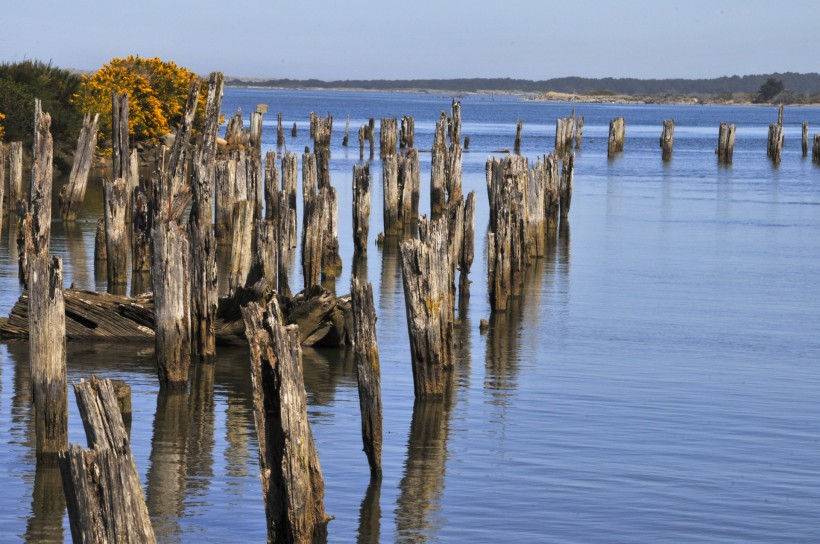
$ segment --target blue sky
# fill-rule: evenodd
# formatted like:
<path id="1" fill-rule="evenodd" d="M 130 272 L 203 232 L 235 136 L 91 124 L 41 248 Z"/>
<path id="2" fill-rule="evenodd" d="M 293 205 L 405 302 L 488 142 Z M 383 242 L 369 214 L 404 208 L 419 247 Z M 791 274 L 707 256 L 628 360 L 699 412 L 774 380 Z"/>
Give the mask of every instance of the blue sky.
<path id="1" fill-rule="evenodd" d="M 230 0 L 105 2 L 86 0 L 0 0 L 0 62 L 40 59 L 62 67 L 94 70 L 113 57 L 136 54 L 172 60 L 201 74 L 216 70 L 232 76 L 337 79 L 397 79 L 471 77 L 503 77 L 539 79 L 577 75 L 587 77 L 691 78 L 792 71 L 818 72 L 816 25 L 820 17 L 820 0 L 681 0 L 540 1 L 536 0 L 416 0 L 404 3 L 369 0 L 316 0 L 293 2 L 270 0 Z"/>

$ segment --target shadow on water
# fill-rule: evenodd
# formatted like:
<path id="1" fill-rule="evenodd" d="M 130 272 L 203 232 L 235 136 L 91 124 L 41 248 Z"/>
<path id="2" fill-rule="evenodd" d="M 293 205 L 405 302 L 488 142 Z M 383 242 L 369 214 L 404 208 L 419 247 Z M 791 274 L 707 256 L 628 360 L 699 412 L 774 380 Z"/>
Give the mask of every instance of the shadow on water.
<path id="1" fill-rule="evenodd" d="M 403 542 L 424 542 L 432 534 L 443 526 L 447 520 L 435 517 L 439 510 L 444 487 L 450 417 L 453 405 L 453 395 L 449 394 L 441 399 L 416 400 L 414 404 L 403 476 L 399 484 L 399 493 L 395 510 L 397 534 Z"/>

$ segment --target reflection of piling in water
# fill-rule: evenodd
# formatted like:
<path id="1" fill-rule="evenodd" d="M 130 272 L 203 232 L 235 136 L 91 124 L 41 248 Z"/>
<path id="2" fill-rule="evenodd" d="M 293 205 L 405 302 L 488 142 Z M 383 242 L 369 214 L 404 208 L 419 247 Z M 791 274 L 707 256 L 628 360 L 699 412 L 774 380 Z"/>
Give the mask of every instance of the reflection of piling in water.
<path id="1" fill-rule="evenodd" d="M 380 477 L 370 480 L 366 493 L 361 503 L 359 514 L 359 523 L 357 535 L 357 544 L 380 544 L 381 515 L 380 500 L 382 482 Z"/>
<path id="2" fill-rule="evenodd" d="M 449 428 L 449 420 L 452 406 L 452 395 L 447 395 L 440 399 L 415 400 L 408 439 L 407 454 L 403 476 L 399 484 L 399 493 L 396 509 L 396 527 L 399 538 L 410 541 L 423 540 L 425 535 L 437 529 L 435 514 L 439 509 L 444 486 Z"/>
<path id="3" fill-rule="evenodd" d="M 259 449 L 260 472 L 265 506 L 269 542 L 309 542 L 318 537 L 326 536 L 329 518 L 324 511 L 324 484 L 314 441 L 308 420 L 298 327 L 282 325 L 278 304 L 274 298 L 266 311 L 254 303 L 242 309 L 251 355 L 251 373 L 253 384 L 254 411 Z"/>
<path id="4" fill-rule="evenodd" d="M 187 447 L 189 417 L 187 394 L 183 391 L 161 388 L 158 393 L 156 411 L 154 420 L 149 467 L 147 473 L 147 503 L 150 516 L 154 523 L 154 530 L 161 541 L 168 541 L 172 536 L 182 533 L 178 521 L 183 516 L 186 491 L 186 479 L 188 452 Z"/>
<path id="5" fill-rule="evenodd" d="M 50 462 L 46 463 L 38 463 L 34 475 L 31 515 L 28 520 L 26 526 L 25 541 L 34 543 L 47 542 L 62 542 L 64 538 L 63 519 L 66 508 L 65 495 L 62 486 L 62 480 L 59 466 L 55 463 Z"/>
<path id="6" fill-rule="evenodd" d="M 724 122 L 720 122 L 719 131 L 718 145 L 715 151 L 718 157 L 719 164 L 731 164 L 732 162 L 736 128 L 734 124 L 730 125 Z"/>
<path id="7" fill-rule="evenodd" d="M 83 232 L 79 224 L 75 222 L 70 221 L 62 223 L 65 239 L 66 253 L 70 263 L 72 271 L 72 282 L 80 285 L 84 282 L 91 280 L 88 269 L 88 259 Z"/>
<path id="8" fill-rule="evenodd" d="M 356 365 L 363 446 L 370 468 L 371 478 L 380 478 L 382 473 L 381 461 L 382 441 L 382 410 L 379 356 L 376 332 L 376 316 L 373 298 L 372 284 L 361 282 L 354 276 L 351 281 L 351 291 L 354 343 L 354 357 Z"/>
<path id="9" fill-rule="evenodd" d="M 144 543 L 156 542 L 143 495 L 138 472 L 132 453 L 115 392 L 110 380 L 100 380 L 93 377 L 88 381 L 82 381 L 74 386 L 77 404 L 83 423 L 88 445 L 87 450 L 78 445 L 72 445 L 60 455 L 60 466 L 67 504 L 72 535 L 74 542 L 115 542 L 128 535 L 129 541 Z"/>
<path id="10" fill-rule="evenodd" d="M 607 152 L 607 157 L 612 158 L 615 154 L 623 151 L 625 138 L 625 119 L 622 117 L 618 117 L 611 120 L 609 126 L 609 134 Z"/>
<path id="11" fill-rule="evenodd" d="M 214 475 L 213 466 L 213 457 L 215 426 L 214 400 L 215 366 L 214 362 L 204 362 L 195 366 L 192 373 L 191 386 L 188 402 L 189 424 L 189 439 L 188 437 L 186 476 L 191 488 L 203 491 L 209 486 Z"/>
<path id="12" fill-rule="evenodd" d="M 453 359 L 453 339 L 454 313 L 452 293 L 453 273 L 450 262 L 448 218 L 443 217 L 429 223 L 424 219 L 420 226 L 421 240 L 407 240 L 401 243 L 402 274 L 414 383 L 415 398 L 439 397 L 449 391 Z"/>
<path id="13" fill-rule="evenodd" d="M 662 160 L 666 162 L 670 161 L 672 156 L 674 137 L 674 130 L 675 124 L 673 119 L 663 121 L 662 133 L 660 137 L 659 145 L 662 150 Z"/>

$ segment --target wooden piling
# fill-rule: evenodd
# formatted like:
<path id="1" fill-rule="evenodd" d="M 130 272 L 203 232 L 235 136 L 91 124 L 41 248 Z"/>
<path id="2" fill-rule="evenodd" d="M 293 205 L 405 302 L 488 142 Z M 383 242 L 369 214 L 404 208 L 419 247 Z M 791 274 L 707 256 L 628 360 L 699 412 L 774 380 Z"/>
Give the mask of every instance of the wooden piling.
<path id="1" fill-rule="evenodd" d="M 470 144 L 470 137 L 465 135 L 463 149 L 465 150 L 469 150 Z"/>
<path id="2" fill-rule="evenodd" d="M 156 541 L 135 462 L 130 448 L 128 434 L 118 407 L 117 398 L 111 381 L 93 378 L 75 385 L 75 395 L 85 430 L 89 449 L 85 451 L 80 445 L 73 445 L 60 454 L 60 466 L 73 542 L 93 544 L 109 542 L 152 543 Z"/>
<path id="3" fill-rule="evenodd" d="M 257 220 L 253 230 L 255 234 L 254 251 L 251 260 L 251 264 L 244 287 L 251 288 L 259 292 L 274 291 L 278 290 L 278 260 L 279 254 L 277 236 L 278 224 L 271 220 Z"/>
<path id="4" fill-rule="evenodd" d="M 35 99 L 34 137 L 30 194 L 30 211 L 23 219 L 22 231 L 25 245 L 27 282 L 29 291 L 29 334 L 31 378 L 35 420 L 35 440 L 38 459 L 54 461 L 58 452 L 67 447 L 67 389 L 65 343 L 65 315 L 62 284 L 63 278 L 61 257 L 49 257 L 49 244 L 51 219 L 53 142 L 50 132 L 51 119 L 49 114 L 42 111 L 40 101 Z"/>
<path id="5" fill-rule="evenodd" d="M 784 139 L 783 130 L 783 125 L 776 123 L 771 123 L 769 127 L 767 145 L 767 155 L 773 162 L 775 166 L 779 165 L 781 161 L 782 148 Z"/>
<path id="6" fill-rule="evenodd" d="M 9 162 L 9 181 L 8 204 L 8 216 L 10 222 L 12 217 L 17 216 L 18 206 L 18 202 L 24 201 L 23 190 L 23 151 L 22 142 L 18 141 L 8 143 L 9 148 L 8 152 Z"/>
<path id="7" fill-rule="evenodd" d="M 545 215 L 547 232 L 551 237 L 555 233 L 559 225 L 560 203 L 560 180 L 558 166 L 558 159 L 551 154 L 544 158 L 543 165 L 545 188 Z"/>
<path id="8" fill-rule="evenodd" d="M 276 144 L 277 148 L 283 148 L 285 141 L 284 130 L 283 125 L 282 112 L 278 112 L 277 117 L 277 139 Z M 294 132 L 295 130 L 295 122 L 294 124 Z"/>
<path id="9" fill-rule="evenodd" d="M 353 165 L 353 230 L 354 248 L 356 253 L 365 253 L 367 250 L 367 244 L 369 229 L 369 220 L 371 204 L 370 189 L 370 175 L 369 162 L 361 166 Z"/>
<path id="10" fill-rule="evenodd" d="M 663 120 L 663 126 L 662 133 L 660 137 L 659 144 L 662 150 L 662 159 L 665 163 L 671 160 L 674 138 L 674 130 L 675 124 L 673 119 Z"/>
<path id="11" fill-rule="evenodd" d="M 291 133 L 292 138 L 296 138 L 297 136 L 297 126 L 295 121 L 292 126 Z"/>
<path id="12" fill-rule="evenodd" d="M 69 176 L 69 180 L 60 192 L 59 201 L 63 219 L 67 221 L 75 220 L 84 199 L 90 169 L 93 161 L 97 140 L 99 114 L 92 116 L 87 112 L 84 117 L 83 124 L 78 140 L 71 171 Z"/>
<path id="13" fill-rule="evenodd" d="M 130 175 L 129 127 L 129 103 L 127 94 L 119 94 L 115 92 L 112 95 L 112 160 L 113 166 L 112 175 L 112 179 L 122 178 L 126 180 L 126 186 Z"/>
<path id="14" fill-rule="evenodd" d="M 730 125 L 724 122 L 720 122 L 719 133 L 718 146 L 715 153 L 718 155 L 718 162 L 722 164 L 732 164 L 733 150 L 735 138 L 735 124 Z"/>
<path id="15" fill-rule="evenodd" d="M 356 365 L 363 446 L 370 467 L 371 479 L 382 477 L 381 455 L 382 447 L 382 411 L 379 354 L 376 332 L 376 316 L 371 283 L 361 282 L 354 276 L 351 280 L 351 296 L 354 345 L 354 360 Z"/>
<path id="16" fill-rule="evenodd" d="M 809 136 L 809 125 L 807 121 L 802 122 L 802 135 L 801 139 L 802 145 L 802 156 L 805 157 L 808 155 L 808 151 L 809 145 L 808 146 Z"/>
<path id="17" fill-rule="evenodd" d="M 459 254 L 458 267 L 460 272 L 459 277 L 459 297 L 469 294 L 470 289 L 469 286 L 470 282 L 468 277 L 474 257 L 475 220 L 476 198 L 476 191 L 471 191 L 467 196 L 464 209 L 463 232 L 461 250 Z"/>
<path id="18" fill-rule="evenodd" d="M 573 189 L 574 167 L 574 154 L 568 154 L 562 162 L 561 176 L 559 185 L 560 205 L 561 220 L 566 220 L 569 213 Z"/>
<path id="19" fill-rule="evenodd" d="M 134 191 L 132 199 L 132 271 L 142 273 L 150 271 L 150 261 L 151 217 L 148 198 L 145 192 L 141 187 L 137 187 Z"/>
<path id="20" fill-rule="evenodd" d="M 399 156 L 397 162 L 397 172 L 398 194 L 399 198 L 398 207 L 398 222 L 402 225 L 412 225 L 418 220 L 420 191 L 420 172 L 418 150 L 411 148 Z"/>
<path id="21" fill-rule="evenodd" d="M 622 152 L 624 147 L 625 133 L 625 119 L 622 117 L 618 117 L 611 120 L 609 126 L 609 135 L 607 153 L 608 158 L 614 157 L 615 153 Z"/>
<path id="22" fill-rule="evenodd" d="M 217 151 L 216 139 L 217 139 L 224 81 L 223 73 L 215 72 L 209 76 L 203 125 L 199 144 L 194 152 L 192 185 L 193 201 L 189 216 L 188 231 L 191 251 L 190 272 L 192 350 L 198 357 L 201 362 L 215 356 L 215 327 L 218 283 L 216 261 L 217 246 L 213 225 L 212 200 L 215 186 L 215 163 Z M 261 145 L 261 128 L 259 144 Z"/>
<path id="23" fill-rule="evenodd" d="M 214 165 L 215 203 L 215 235 L 217 243 L 221 245 L 229 245 L 232 238 L 232 221 L 233 207 L 235 200 L 234 190 L 235 180 L 235 168 L 231 169 L 231 160 L 217 160 Z"/>
<path id="24" fill-rule="evenodd" d="M 384 158 L 391 155 L 396 155 L 397 151 L 397 118 L 382 118 L 380 126 L 380 158 Z"/>
<path id="25" fill-rule="evenodd" d="M 450 142 L 451 147 L 455 144 L 461 145 L 461 106 L 460 101 L 453 99 L 451 103 L 450 130 L 449 128 Z"/>
<path id="26" fill-rule="evenodd" d="M 431 149 L 431 180 L 430 187 L 431 217 L 435 219 L 440 216 L 446 203 L 446 193 L 447 173 L 449 165 L 449 154 L 446 142 L 446 115 L 443 111 L 440 118 L 436 123 L 435 128 L 433 145 Z"/>
<path id="27" fill-rule="evenodd" d="M 358 133 L 359 153 L 359 159 L 361 162 L 364 158 L 364 142 L 366 138 L 367 125 L 366 124 L 359 127 Z"/>
<path id="28" fill-rule="evenodd" d="M 128 226 L 126 220 L 127 210 L 130 205 L 128 192 L 125 179 L 117 178 L 112 181 L 108 179 L 103 179 L 104 197 L 104 213 L 107 274 L 109 289 L 116 285 L 126 285 L 129 276 L 128 263 L 129 244 L 128 235 Z"/>
<path id="29" fill-rule="evenodd" d="M 448 219 L 443 217 L 428 224 L 424 220 L 419 230 L 424 233 L 423 240 L 409 239 L 400 244 L 403 283 L 414 384 L 415 398 L 442 397 L 450 390 L 454 352 L 453 327 L 452 282 L 449 246 Z"/>
<path id="30" fill-rule="evenodd" d="M 265 209 L 264 220 L 275 220 L 278 216 L 278 203 L 280 187 L 279 174 L 276 164 L 276 159 L 277 151 L 271 150 L 265 154 L 264 179 L 264 197 Z"/>
<path id="31" fill-rule="evenodd" d="M 583 133 L 584 119 L 583 115 L 576 118 L 575 139 L 575 149 L 581 149 L 582 143 Z"/>
<path id="32" fill-rule="evenodd" d="M 367 133 L 370 146 L 369 153 L 369 157 L 371 161 L 374 159 L 375 141 L 375 118 L 370 118 L 368 122 L 368 129 Z"/>
<path id="33" fill-rule="evenodd" d="M 514 155 L 520 155 L 521 147 L 521 142 L 523 126 L 523 120 L 519 119 L 516 126 L 516 132 L 514 144 Z"/>
<path id="34" fill-rule="evenodd" d="M 107 258 L 106 236 L 105 231 L 105 221 L 103 217 L 98 219 L 95 235 L 95 248 L 94 252 L 95 268 L 106 266 Z M 107 269 L 106 271 L 106 278 L 107 276 Z"/>
<path id="35" fill-rule="evenodd" d="M 261 153 L 262 132 L 263 122 L 263 113 L 259 111 L 255 111 L 250 114 L 250 124 L 249 145 L 253 148 L 256 153 Z"/>
<path id="36" fill-rule="evenodd" d="M 309 153 L 304 153 L 302 156 L 302 184 L 303 200 L 306 200 L 309 195 L 315 195 L 318 191 L 317 168 L 317 163 L 315 154 Z"/>
<path id="37" fill-rule="evenodd" d="M 290 255 L 292 249 L 297 247 L 298 232 L 297 225 L 297 196 L 298 174 L 298 159 L 296 154 L 292 153 L 285 153 L 282 157 L 281 161 L 282 179 L 282 190 L 285 194 L 287 206 L 280 209 L 280 213 L 286 214 L 286 217 L 282 217 L 281 221 L 286 221 L 286 228 L 280 235 L 280 245 L 287 250 L 284 255 Z"/>
<path id="38" fill-rule="evenodd" d="M 264 500 L 269 542 L 308 544 L 326 538 L 328 517 L 324 508 L 324 485 L 318 455 L 308 419 L 302 365 L 302 354 L 298 339 L 298 326 L 282 326 L 278 304 L 275 298 L 265 310 L 253 302 L 242 309 L 250 351 L 254 414 L 259 448 L 260 473 Z"/>
<path id="39" fill-rule="evenodd" d="M 318 194 L 310 194 L 303 200 L 303 218 L 304 222 L 302 234 L 302 265 L 303 281 L 306 288 L 320 284 L 322 265 L 322 254 L 324 230 L 321 225 L 322 211 L 322 203 Z"/>
<path id="40" fill-rule="evenodd" d="M 325 231 L 322 240 L 322 276 L 327 279 L 338 276 L 342 270 L 342 261 L 339 252 L 338 227 L 338 196 L 335 188 L 330 186 L 320 189 L 319 194 L 322 205 L 322 210 L 320 226 Z"/>
<path id="41" fill-rule="evenodd" d="M 575 138 L 576 122 L 573 110 L 573 116 L 566 118 L 560 118 L 556 119 L 555 148 L 556 153 L 561 156 L 572 149 L 573 145 L 573 141 Z"/>
<path id="42" fill-rule="evenodd" d="M 414 137 L 415 133 L 414 128 L 414 118 L 411 116 L 401 116 L 400 136 L 399 141 L 400 149 L 414 148 Z"/>
<path id="43" fill-rule="evenodd" d="M 327 117 L 314 117 L 314 153 L 316 157 L 317 185 L 318 188 L 326 187 L 330 185 L 330 170 L 329 166 L 332 129 L 333 119 L 329 114 Z"/>
<path id="44" fill-rule="evenodd" d="M 236 150 L 243 149 L 249 142 L 249 134 L 244 131 L 244 128 L 241 109 L 238 109 L 236 113 L 228 119 L 225 131 L 225 139 L 229 150 Z"/>
<path id="45" fill-rule="evenodd" d="M 817 164 L 820 164 L 820 134 L 815 134 L 812 149 L 812 161 Z"/>
<path id="46" fill-rule="evenodd" d="M 251 266 L 253 255 L 253 228 L 254 224 L 253 211 L 253 205 L 250 201 L 244 200 L 235 203 L 233 217 L 233 237 L 231 247 L 231 254 L 229 284 L 229 292 L 234 293 L 238 287 L 242 287 L 246 285 Z"/>
<path id="47" fill-rule="evenodd" d="M 382 159 L 383 208 L 383 216 L 384 232 L 385 236 L 393 236 L 398 235 L 401 231 L 401 225 L 399 221 L 399 194 L 398 179 L 397 160 L 395 155 L 390 155 Z"/>

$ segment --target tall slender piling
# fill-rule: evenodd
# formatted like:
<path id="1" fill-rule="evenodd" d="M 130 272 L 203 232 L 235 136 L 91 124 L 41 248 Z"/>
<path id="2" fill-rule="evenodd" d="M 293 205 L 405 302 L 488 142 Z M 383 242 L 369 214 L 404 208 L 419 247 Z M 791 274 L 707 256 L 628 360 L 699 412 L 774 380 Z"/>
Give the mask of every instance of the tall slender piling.
<path id="1" fill-rule="evenodd" d="M 583 136 L 584 119 L 583 115 L 576 118 L 575 139 L 575 149 L 581 149 Z"/>
<path id="2" fill-rule="evenodd" d="M 200 141 L 194 153 L 192 186 L 193 194 L 193 203 L 190 211 L 188 227 L 191 255 L 191 305 L 190 309 L 192 338 L 192 349 L 201 362 L 215 356 L 215 328 L 218 286 L 216 260 L 217 247 L 213 224 L 212 200 L 215 186 L 215 163 L 217 151 L 216 141 L 218 132 L 224 78 L 222 73 L 215 72 L 210 74 L 207 91 L 204 119 Z"/>
<path id="3" fill-rule="evenodd" d="M 400 149 L 414 148 L 415 131 L 414 126 L 414 118 L 411 116 L 402 116 L 401 119 L 399 143 Z"/>
<path id="4" fill-rule="evenodd" d="M 475 220 L 476 198 L 476 191 L 471 191 L 467 196 L 464 209 L 464 219 L 463 223 L 464 227 L 462 238 L 461 250 L 459 254 L 458 267 L 460 272 L 459 277 L 459 296 L 462 297 L 469 294 L 470 288 L 469 274 L 474 257 Z"/>
<path id="5" fill-rule="evenodd" d="M 249 144 L 257 154 L 261 153 L 262 134 L 263 126 L 263 114 L 265 113 L 257 108 L 257 111 L 251 113 L 250 118 L 250 125 Z"/>
<path id="6" fill-rule="evenodd" d="M 569 214 L 573 189 L 574 167 L 574 153 L 566 156 L 562 162 L 561 176 L 559 185 L 560 205 L 561 220 L 566 220 Z"/>
<path id="7" fill-rule="evenodd" d="M 623 151 L 625 138 L 625 119 L 622 117 L 618 117 L 611 120 L 609 126 L 609 134 L 607 152 L 608 158 L 613 158 L 615 154 Z"/>
<path id="8" fill-rule="evenodd" d="M 280 221 L 286 222 L 286 228 L 280 235 L 280 245 L 286 249 L 285 255 L 290 255 L 292 249 L 297 247 L 298 230 L 297 225 L 297 196 L 298 174 L 298 159 L 296 154 L 292 153 L 285 153 L 282 157 L 281 161 L 282 181 L 282 190 L 285 195 L 287 206 L 279 209 L 281 214 L 287 214 L 280 219 Z"/>
<path id="9" fill-rule="evenodd" d="M 74 386 L 77 404 L 85 430 L 89 450 L 75 444 L 60 454 L 60 466 L 73 542 L 79 543 L 124 542 L 148 544 L 156 541 L 135 462 L 130 448 L 128 434 L 120 412 L 114 387 L 110 380 L 102 380 L 92 377 L 91 381 L 82 381 Z"/>
<path id="10" fill-rule="evenodd" d="M 514 143 L 514 155 L 521 155 L 521 144 L 523 125 L 523 120 L 519 119 L 516 126 L 516 133 Z"/>
<path id="11" fill-rule="evenodd" d="M 802 122 L 802 135 L 801 139 L 802 147 L 802 156 L 805 157 L 808 155 L 809 141 L 809 125 L 807 121 Z"/>
<path id="12" fill-rule="evenodd" d="M 448 220 L 443 217 L 428 224 L 424 220 L 419 230 L 423 233 L 422 240 L 410 239 L 403 241 L 400 246 L 404 294 L 414 382 L 415 398 L 443 397 L 450 390 L 454 353 L 452 287 L 452 270 L 450 262 Z"/>
<path id="13" fill-rule="evenodd" d="M 820 164 L 820 134 L 815 134 L 814 137 L 812 149 L 812 161 L 817 164 Z"/>
<path id="14" fill-rule="evenodd" d="M 675 124 L 673 119 L 663 120 L 662 133 L 660 137 L 659 144 L 662 150 L 662 159 L 665 163 L 671 160 L 674 138 L 674 130 Z"/>
<path id="15" fill-rule="evenodd" d="M 431 217 L 435 219 L 440 216 L 446 203 L 446 195 L 447 173 L 449 165 L 449 154 L 446 142 L 446 128 L 447 122 L 446 115 L 443 111 L 440 118 L 436 123 L 433 144 L 431 150 L 431 178 L 430 189 Z"/>
<path id="16" fill-rule="evenodd" d="M 735 137 L 735 124 L 730 125 L 724 122 L 721 122 L 719 128 L 718 146 L 716 152 L 719 164 L 731 164 L 732 162 Z"/>
<path id="17" fill-rule="evenodd" d="M 314 117 L 314 153 L 316 157 L 317 183 L 318 188 L 326 187 L 330 185 L 330 170 L 329 166 L 332 129 L 333 119 L 329 114 L 327 117 Z"/>
<path id="18" fill-rule="evenodd" d="M 24 200 L 23 191 L 23 151 L 22 142 L 18 141 L 8 143 L 9 173 L 8 212 L 9 220 L 17 215 L 18 203 Z"/>
<path id="19" fill-rule="evenodd" d="M 302 268 L 304 287 L 309 287 L 320 284 L 322 265 L 322 254 L 324 230 L 321 225 L 322 211 L 322 202 L 317 194 L 309 194 L 303 201 L 303 218 L 304 222 L 302 234 Z"/>
<path id="20" fill-rule="evenodd" d="M 363 253 L 367 251 L 367 244 L 369 229 L 369 220 L 371 204 L 370 189 L 370 173 L 369 162 L 362 166 L 357 165 L 353 165 L 353 234 L 355 253 Z"/>
<path id="21" fill-rule="evenodd" d="M 398 220 L 401 225 L 413 225 L 418 219 L 420 191 L 420 172 L 418 150 L 410 148 L 399 156 L 397 160 L 397 177 L 399 198 L 398 207 Z"/>
<path id="22" fill-rule="evenodd" d="M 382 159 L 383 208 L 383 214 L 384 232 L 385 236 L 393 236 L 398 235 L 401 231 L 401 226 L 398 215 L 399 211 L 399 194 L 398 179 L 397 160 L 395 155 L 390 155 Z"/>
<path id="23" fill-rule="evenodd" d="M 112 175 L 112 179 L 122 178 L 126 180 L 126 186 L 129 182 L 130 172 L 129 127 L 129 103 L 127 94 L 112 93 L 112 162 L 113 166 Z"/>
<path id="24" fill-rule="evenodd" d="M 359 159 L 360 161 L 364 159 L 364 143 L 367 138 L 366 134 L 367 132 L 367 126 L 368 125 L 364 124 L 359 127 L 358 133 L 359 153 Z"/>
<path id="25" fill-rule="evenodd" d="M 63 278 L 61 257 L 49 257 L 51 215 L 53 144 L 50 129 L 51 119 L 49 114 L 42 111 L 40 101 L 35 99 L 34 139 L 30 194 L 30 212 L 24 216 L 22 228 L 25 248 L 29 297 L 29 334 L 31 378 L 35 420 L 35 437 L 37 457 L 48 462 L 56 461 L 56 454 L 67 447 L 67 388 L 65 342 L 65 315 L 62 284 Z"/>
<path id="26" fill-rule="evenodd" d="M 234 207 L 233 222 L 233 240 L 231 246 L 231 253 L 229 283 L 229 292 L 234 293 L 238 287 L 242 287 L 246 285 L 252 262 L 253 254 L 253 229 L 254 225 L 253 210 L 253 203 L 245 200 L 237 202 Z"/>
<path id="27" fill-rule="evenodd" d="M 380 158 L 384 158 L 392 155 L 396 155 L 397 151 L 397 118 L 382 118 L 380 126 Z"/>
<path id="28" fill-rule="evenodd" d="M 129 275 L 127 265 L 129 246 L 127 224 L 126 219 L 128 215 L 127 211 L 130 205 L 130 200 L 125 179 L 118 178 L 112 181 L 108 179 L 103 180 L 104 196 L 104 214 L 107 263 L 106 267 L 109 290 L 115 286 L 123 286 L 127 283 Z"/>
<path id="29" fill-rule="evenodd" d="M 59 201 L 63 219 L 68 221 L 76 219 L 78 213 L 84 199 L 90 169 L 93 161 L 97 138 L 99 114 L 92 116 L 88 113 L 84 115 L 83 125 L 78 140 L 71 171 L 69 176 L 69 180 L 60 192 Z"/>
<path id="30" fill-rule="evenodd" d="M 298 338 L 298 326 L 282 326 L 278 304 L 275 298 L 265 310 L 253 302 L 242 309 L 250 351 L 254 417 L 259 449 L 260 474 L 264 499 L 269 542 L 281 543 L 288 542 L 307 544 L 326 537 L 329 518 L 324 510 L 324 484 L 317 451 L 308 419 L 302 365 L 302 353 Z"/>
<path id="31" fill-rule="evenodd" d="M 370 468 L 371 478 L 380 478 L 382 474 L 381 458 L 382 444 L 382 409 L 379 356 L 376 332 L 376 316 L 373 298 L 372 284 L 361 281 L 355 276 L 351 280 L 351 297 L 354 343 L 354 360 L 356 365 L 363 446 Z"/>
<path id="32" fill-rule="evenodd" d="M 278 112 L 277 117 L 277 137 L 276 144 L 277 148 L 282 148 L 285 142 L 285 138 L 283 125 L 282 112 Z M 295 129 L 295 123 L 294 126 Z"/>
<path id="33" fill-rule="evenodd" d="M 770 124 L 768 133 L 767 148 L 767 156 L 772 160 L 775 165 L 779 165 L 781 161 L 782 148 L 784 140 L 783 129 L 783 106 L 781 103 L 778 108 L 778 122 Z"/>
<path id="34" fill-rule="evenodd" d="M 374 159 L 375 143 L 375 118 L 370 118 L 368 122 L 368 127 L 367 134 L 370 146 L 369 151 L 369 157 L 371 161 Z"/>
<path id="35" fill-rule="evenodd" d="M 151 215 L 148 198 L 142 187 L 137 187 L 134 191 L 132 199 L 132 271 L 140 273 L 150 272 Z"/>

